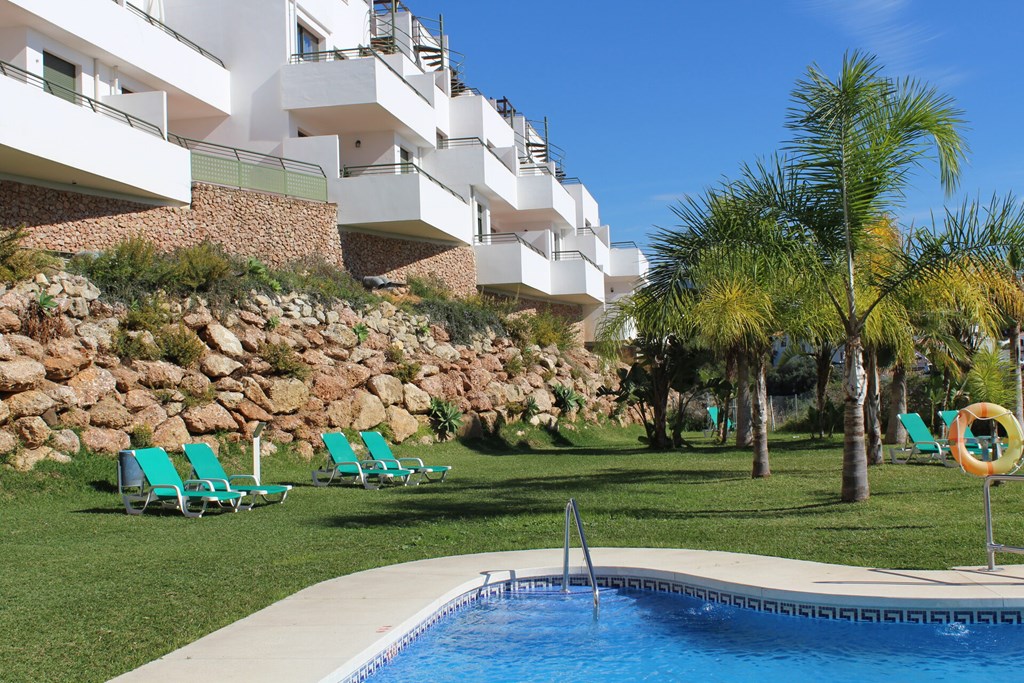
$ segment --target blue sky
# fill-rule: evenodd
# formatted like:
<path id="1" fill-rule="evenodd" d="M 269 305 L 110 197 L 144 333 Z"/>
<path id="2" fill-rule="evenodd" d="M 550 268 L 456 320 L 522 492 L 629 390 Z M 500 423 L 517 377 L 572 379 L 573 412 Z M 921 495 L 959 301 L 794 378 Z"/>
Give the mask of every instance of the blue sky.
<path id="1" fill-rule="evenodd" d="M 787 135 L 783 125 L 791 87 L 813 61 L 835 75 L 844 51 L 857 48 L 877 54 L 890 76 L 919 78 L 954 96 L 966 114 L 971 152 L 954 204 L 966 195 L 1018 192 L 1024 175 L 1024 79 L 1021 75 L 1020 27 L 1024 22 L 1024 3 L 1013 0 L 745 0 L 678 0 L 662 3 L 517 0 L 502 2 L 471 0 L 405 0 L 416 14 L 435 17 L 443 12 L 452 48 L 466 54 L 466 81 L 492 97 L 506 96 L 531 118 L 550 117 L 552 142 L 566 149 L 568 174 L 580 176 L 601 205 L 602 222 L 612 225 L 614 239 L 644 242 L 653 225 L 670 226 L 674 217 L 667 207 L 680 195 L 696 193 L 725 176 L 735 176 L 741 163 L 775 151 Z M 928 221 L 930 211 L 940 212 L 945 201 L 933 164 L 916 177 L 900 216 L 904 223 Z"/>

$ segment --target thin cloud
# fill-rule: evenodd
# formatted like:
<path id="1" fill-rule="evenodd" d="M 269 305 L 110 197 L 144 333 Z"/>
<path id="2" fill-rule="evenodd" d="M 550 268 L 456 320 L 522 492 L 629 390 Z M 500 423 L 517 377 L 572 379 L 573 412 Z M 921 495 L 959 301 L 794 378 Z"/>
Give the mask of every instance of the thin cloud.
<path id="1" fill-rule="evenodd" d="M 688 197 L 688 193 L 668 193 L 666 194 L 658 194 L 651 197 L 651 201 L 658 202 L 675 202 L 684 200 Z"/>

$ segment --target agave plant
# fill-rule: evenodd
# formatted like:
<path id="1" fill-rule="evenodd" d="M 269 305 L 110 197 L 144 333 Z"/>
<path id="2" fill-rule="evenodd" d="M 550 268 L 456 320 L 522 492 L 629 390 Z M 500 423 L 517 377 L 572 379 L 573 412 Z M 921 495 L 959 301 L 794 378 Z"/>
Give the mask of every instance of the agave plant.
<path id="1" fill-rule="evenodd" d="M 450 437 L 462 424 L 462 413 L 456 405 L 450 402 L 434 397 L 431 401 L 428 413 L 432 426 L 439 439 L 444 440 Z"/>

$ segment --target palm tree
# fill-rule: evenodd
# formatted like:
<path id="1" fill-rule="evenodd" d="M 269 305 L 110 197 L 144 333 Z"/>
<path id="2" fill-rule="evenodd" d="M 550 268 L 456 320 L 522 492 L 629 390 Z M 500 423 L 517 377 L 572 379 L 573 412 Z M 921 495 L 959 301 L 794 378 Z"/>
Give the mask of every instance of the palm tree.
<path id="1" fill-rule="evenodd" d="M 774 163 L 760 162 L 747 170 L 738 190 L 748 202 L 760 202 L 766 215 L 774 215 L 778 228 L 769 243 L 782 258 L 819 280 L 844 328 L 844 459 L 840 500 L 851 502 L 869 498 L 863 410 L 867 385 L 863 357 L 865 326 L 881 304 L 889 297 L 913 284 L 936 277 L 970 258 L 989 258 L 1020 237 L 1021 216 L 1013 201 L 995 202 L 983 217 L 976 205 L 966 203 L 959 212 L 947 212 L 945 233 L 914 230 L 906 238 L 907 250 L 899 249 L 873 234 L 871 228 L 901 202 L 911 172 L 933 156 L 937 159 L 941 183 L 948 192 L 955 188 L 967 147 L 960 133 L 963 120 L 952 99 L 915 80 L 895 81 L 882 76 L 876 58 L 855 52 L 844 57 L 839 76 L 833 82 L 814 64 L 794 90 L 787 125 L 795 134 L 788 147 L 792 159 L 776 158 Z M 856 266 L 874 253 L 883 255 L 877 269 L 864 271 Z M 858 291 L 870 291 L 870 295 L 858 302 Z"/>

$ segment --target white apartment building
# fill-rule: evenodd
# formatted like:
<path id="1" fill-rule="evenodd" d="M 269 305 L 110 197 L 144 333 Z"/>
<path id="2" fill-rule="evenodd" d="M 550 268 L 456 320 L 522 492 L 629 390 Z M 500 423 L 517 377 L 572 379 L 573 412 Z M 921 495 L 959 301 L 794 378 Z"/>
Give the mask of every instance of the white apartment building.
<path id="1" fill-rule="evenodd" d="M 548 140 L 547 120 L 530 120 L 506 98 L 490 98 L 462 81 L 459 55 L 449 47 L 442 20 L 422 19 L 396 0 L 0 0 L 0 98 L 8 105 L 0 115 L 0 178 L 168 204 L 188 204 L 191 181 L 218 182 L 225 175 L 248 173 L 248 181 L 225 183 L 335 202 L 342 250 L 355 249 L 346 234 L 400 240 L 363 261 L 383 273 L 404 266 L 419 247 L 432 254 L 449 250 L 473 251 L 477 284 L 488 292 L 580 308 L 586 338 L 591 338 L 605 304 L 631 291 L 647 272 L 647 261 L 635 244 L 612 242 L 609 227 L 601 223 L 598 204 L 579 179 L 565 177 L 560 150 Z"/>

